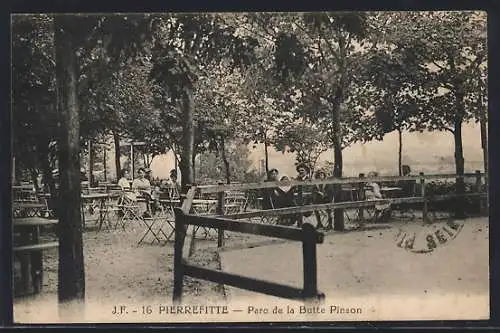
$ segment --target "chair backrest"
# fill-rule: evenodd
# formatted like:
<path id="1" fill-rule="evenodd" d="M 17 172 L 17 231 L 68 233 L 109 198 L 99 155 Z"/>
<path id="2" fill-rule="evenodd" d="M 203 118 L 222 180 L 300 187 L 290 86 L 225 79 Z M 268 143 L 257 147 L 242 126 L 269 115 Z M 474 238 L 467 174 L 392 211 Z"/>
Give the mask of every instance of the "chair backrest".
<path id="1" fill-rule="evenodd" d="M 404 180 L 399 183 L 399 187 L 403 188 L 402 189 L 403 196 L 407 197 L 411 197 L 416 195 L 417 194 L 419 189 L 416 180 Z"/>

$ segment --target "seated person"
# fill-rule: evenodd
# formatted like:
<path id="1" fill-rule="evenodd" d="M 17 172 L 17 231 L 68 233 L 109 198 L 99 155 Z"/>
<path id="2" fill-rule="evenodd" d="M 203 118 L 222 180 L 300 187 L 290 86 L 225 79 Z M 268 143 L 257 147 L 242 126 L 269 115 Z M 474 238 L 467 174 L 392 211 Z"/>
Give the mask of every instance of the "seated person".
<path id="1" fill-rule="evenodd" d="M 399 180 L 398 185 L 401 189 L 400 195 L 403 197 L 413 197 L 416 195 L 417 187 L 417 180 Z M 415 214 L 413 213 L 412 208 L 416 204 L 408 203 L 399 203 L 396 208 L 400 210 L 401 214 L 408 213 L 410 214 L 412 218 L 415 218 Z M 404 177 L 411 176 L 411 168 L 407 165 L 402 165 L 402 174 Z"/>
<path id="2" fill-rule="evenodd" d="M 178 177 L 177 170 L 175 169 L 170 170 L 169 197 L 172 199 L 178 199 L 180 196 L 181 186 L 178 181 Z"/>
<path id="3" fill-rule="evenodd" d="M 402 194 L 406 197 L 414 196 L 415 194 L 416 184 L 416 180 L 402 180 L 398 182 L 398 186 L 402 188 Z M 411 176 L 411 170 L 409 166 L 407 165 L 403 165 L 402 168 L 402 173 L 403 177 L 410 176 Z"/>
<path id="4" fill-rule="evenodd" d="M 162 179 L 160 182 L 159 186 L 159 190 L 161 194 L 161 198 L 164 199 L 169 199 L 170 197 L 170 185 L 167 179 Z"/>
<path id="5" fill-rule="evenodd" d="M 285 186 L 280 186 L 274 189 L 275 197 L 275 208 L 283 208 L 296 206 L 295 194 L 293 187 L 287 185 L 283 185 Z M 296 218 L 295 214 L 285 214 L 287 215 L 282 215 L 278 217 L 277 223 L 281 225 L 291 225 L 295 222 L 295 218 Z M 280 179 L 280 181 L 287 181 L 291 179 L 287 175 L 283 175 Z"/>
<path id="6" fill-rule="evenodd" d="M 333 184 L 319 184 L 313 186 L 312 191 L 312 199 L 314 204 L 319 204 L 330 203 L 334 201 L 333 188 Z M 332 229 L 333 227 L 331 209 L 325 209 L 328 217 L 328 223 L 325 229 Z M 314 211 L 317 222 L 316 229 L 324 228 L 324 227 L 321 221 L 320 211 Z M 326 179 L 326 172 L 322 170 L 318 170 L 315 174 L 315 179 L 322 180 Z"/>
<path id="7" fill-rule="evenodd" d="M 130 189 L 130 183 L 128 170 L 124 169 L 122 169 L 120 173 L 120 178 L 118 181 L 118 187 L 119 185 L 121 189 L 124 190 Z"/>
<path id="8" fill-rule="evenodd" d="M 150 181 L 146 178 L 145 177 L 145 172 L 144 168 L 139 168 L 138 173 L 138 178 L 134 179 L 132 183 L 132 189 L 134 192 L 141 193 L 146 193 L 150 195 L 151 195 L 151 186 Z"/>
<path id="9" fill-rule="evenodd" d="M 277 202 L 277 193 L 275 188 L 263 188 L 262 191 L 262 199 L 263 197 L 262 208 L 265 209 L 274 209 Z M 273 168 L 274 169 L 269 170 L 267 177 L 265 181 L 266 182 L 273 182 L 278 181 L 278 174 L 279 174 L 277 169 Z"/>
<path id="10" fill-rule="evenodd" d="M 391 214 L 391 207 L 390 203 L 375 203 L 375 208 L 374 221 L 387 221 Z M 381 192 L 379 184 L 373 181 L 366 184 L 365 187 L 365 200 L 380 200 L 384 198 Z M 368 178 L 373 178 L 378 176 L 378 173 L 374 171 L 368 173 Z"/>
<path id="11" fill-rule="evenodd" d="M 123 192 L 121 197 L 118 204 L 122 204 L 137 201 L 137 194 L 131 191 L 131 185 L 130 183 L 128 170 L 124 169 L 122 169 L 120 173 L 122 177 L 118 180 L 118 184 Z"/>
<path id="12" fill-rule="evenodd" d="M 299 196 L 300 191 L 305 192 L 309 192 L 310 190 L 309 186 L 304 186 L 294 186 L 293 190 L 296 196 L 296 204 L 301 206 L 302 205 L 309 205 L 312 199 L 304 196 L 305 195 Z M 310 168 L 304 163 L 300 163 L 296 166 L 296 170 L 298 174 L 295 180 L 301 181 L 305 182 L 310 180 Z M 301 227 L 302 220 L 302 216 L 309 217 L 313 212 L 303 212 L 305 213 L 295 215 L 295 221 L 298 227 Z"/>
<path id="13" fill-rule="evenodd" d="M 136 195 L 141 196 L 146 200 L 146 208 L 143 215 L 146 216 L 152 214 L 149 210 L 150 204 L 152 200 L 152 189 L 149 180 L 145 178 L 146 173 L 144 168 L 138 168 L 138 178 L 134 179 L 132 183 L 132 190 Z"/>

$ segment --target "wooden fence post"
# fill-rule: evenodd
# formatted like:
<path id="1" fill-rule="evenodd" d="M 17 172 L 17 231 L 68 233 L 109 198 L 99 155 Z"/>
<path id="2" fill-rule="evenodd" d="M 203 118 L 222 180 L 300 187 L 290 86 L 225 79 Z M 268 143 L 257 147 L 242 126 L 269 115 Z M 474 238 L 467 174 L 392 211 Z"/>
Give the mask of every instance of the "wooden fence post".
<path id="1" fill-rule="evenodd" d="M 364 183 L 360 182 L 359 184 L 358 182 L 358 201 L 363 201 L 364 199 Z M 364 221 L 364 208 L 362 207 L 361 206 L 358 210 L 358 217 L 360 221 Z M 360 179 L 362 179 L 366 176 L 365 175 L 364 173 L 360 173 L 359 176 Z"/>
<path id="2" fill-rule="evenodd" d="M 219 193 L 218 191 L 218 196 L 217 201 L 218 199 L 217 206 L 217 215 L 224 215 L 225 207 L 225 193 L 224 191 L 220 191 Z M 218 240 L 217 244 L 218 248 L 220 248 L 224 246 L 224 231 L 222 228 L 218 228 Z M 220 186 L 224 185 L 224 183 L 219 183 Z"/>
<path id="3" fill-rule="evenodd" d="M 307 223 L 302 224 L 303 238 L 302 242 L 303 252 L 303 284 L 304 296 L 303 294 L 305 300 L 312 300 L 317 294 L 317 272 L 316 249 L 316 236 L 315 236 L 317 232 L 312 224 Z"/>
<path id="4" fill-rule="evenodd" d="M 426 196 L 425 185 L 426 185 L 425 182 L 424 173 L 422 172 L 420 172 L 420 176 L 422 177 L 420 180 L 421 189 L 420 187 L 421 192 L 421 196 L 424 198 L 423 203 L 423 218 L 424 222 L 429 222 L 428 217 L 428 204 Z"/>
<path id="5" fill-rule="evenodd" d="M 174 255 L 174 282 L 173 301 L 175 304 L 179 304 L 182 298 L 183 284 L 184 267 L 183 258 L 183 249 L 186 230 L 184 220 L 184 214 L 180 208 L 175 208 L 175 232 Z"/>
<path id="6" fill-rule="evenodd" d="M 304 186 L 300 185 L 298 187 L 298 202 L 300 206 L 302 206 L 304 205 L 303 194 L 303 187 Z M 303 215 L 301 212 L 297 217 L 297 227 L 302 227 L 303 223 Z"/>

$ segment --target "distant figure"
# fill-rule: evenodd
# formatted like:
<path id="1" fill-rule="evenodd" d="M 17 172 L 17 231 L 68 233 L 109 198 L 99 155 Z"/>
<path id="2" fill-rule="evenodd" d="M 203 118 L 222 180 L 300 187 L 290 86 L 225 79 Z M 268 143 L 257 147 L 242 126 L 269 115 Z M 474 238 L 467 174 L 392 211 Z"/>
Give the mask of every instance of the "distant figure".
<path id="1" fill-rule="evenodd" d="M 333 190 L 332 184 L 319 184 L 314 186 L 312 192 L 313 204 L 321 204 L 330 203 L 334 201 Z M 331 209 L 326 209 L 328 220 L 327 224 L 326 229 L 332 229 L 333 227 Z M 319 229 L 324 228 L 319 211 L 314 211 L 316 217 L 317 223 L 316 228 Z M 327 178 L 326 172 L 322 170 L 318 170 L 315 174 L 315 179 L 322 180 Z"/>
<path id="2" fill-rule="evenodd" d="M 151 195 L 151 186 L 150 181 L 144 176 L 146 176 L 146 172 L 144 168 L 139 168 L 138 171 L 138 178 L 134 179 L 132 183 L 132 189 L 133 191 L 141 193 L 142 192 Z"/>
<path id="3" fill-rule="evenodd" d="M 304 163 L 300 163 L 296 166 L 296 170 L 298 174 L 298 176 L 296 177 L 296 181 L 297 180 L 305 181 L 310 179 L 309 175 L 310 171 L 310 168 Z"/>
<path id="4" fill-rule="evenodd" d="M 310 200 L 304 196 L 304 192 L 308 192 L 307 187 L 305 186 L 294 186 L 293 189 L 295 195 L 297 196 L 295 201 L 298 206 L 310 204 Z M 309 173 L 310 175 L 310 168 L 304 163 L 299 163 L 296 167 L 297 174 L 296 180 L 301 181 L 310 181 Z M 306 217 L 310 216 L 313 212 L 305 212 L 307 213 L 299 214 L 301 213 L 295 215 L 295 219 L 298 227 L 301 227 L 302 221 L 302 215 L 306 216 Z M 301 189 L 302 191 L 302 196 L 299 195 Z"/>
<path id="5" fill-rule="evenodd" d="M 398 185 L 401 189 L 401 193 L 400 191 L 402 197 L 414 197 L 417 190 L 417 184 L 416 180 L 410 180 L 399 180 Z M 406 213 L 410 214 L 411 218 L 414 219 L 415 215 L 412 208 L 415 204 L 407 203 L 401 203 L 397 205 L 402 215 Z M 402 165 L 402 176 L 405 177 L 411 176 L 411 169 L 409 165 Z"/>
<path id="6" fill-rule="evenodd" d="M 277 193 L 275 188 L 263 188 L 262 191 L 262 197 L 263 199 L 262 204 L 262 208 L 265 209 L 274 209 L 277 201 Z M 265 180 L 265 182 L 273 182 L 278 181 L 278 177 L 279 173 L 277 169 L 273 168 L 274 169 L 270 169 Z"/>
<path id="7" fill-rule="evenodd" d="M 406 196 L 414 196 L 415 189 L 416 185 L 416 180 L 400 180 L 402 181 L 398 182 L 398 186 L 402 188 L 403 195 Z M 405 177 L 411 176 L 411 170 L 410 166 L 406 165 L 402 165 L 402 176 Z"/>
<path id="8" fill-rule="evenodd" d="M 380 200 L 384 198 L 381 192 L 380 185 L 373 181 L 366 184 L 365 191 L 365 196 L 366 200 Z M 391 207 L 390 203 L 376 203 L 375 206 L 374 221 L 383 221 L 387 220 L 390 216 L 391 212 Z M 373 178 L 378 176 L 378 172 L 372 171 L 368 173 L 368 178 Z"/>
<path id="9" fill-rule="evenodd" d="M 172 169 L 169 176 L 170 180 L 169 187 L 170 185 L 170 190 L 169 194 L 170 198 L 174 199 L 178 199 L 180 197 L 181 187 L 179 182 L 178 181 L 178 174 L 176 169 Z"/>
<path id="10" fill-rule="evenodd" d="M 124 169 L 122 169 L 120 173 L 120 178 L 118 181 L 118 185 L 122 190 L 126 190 L 130 189 L 130 183 L 128 170 Z"/>
<path id="11" fill-rule="evenodd" d="M 275 196 L 275 208 L 282 208 L 291 207 L 295 206 L 295 198 L 294 194 L 293 187 L 288 185 L 278 186 L 275 190 L 274 188 Z M 291 225 L 296 221 L 294 220 L 295 214 L 286 214 L 279 216 L 277 223 L 280 225 Z M 280 179 L 282 182 L 288 181 L 291 179 L 287 175 L 283 175 Z"/>
<path id="12" fill-rule="evenodd" d="M 144 210 L 143 217 L 150 217 L 151 213 L 149 209 L 152 201 L 152 189 L 149 180 L 145 178 L 146 173 L 144 168 L 138 168 L 138 178 L 134 179 L 132 183 L 132 190 L 138 195 L 142 196 L 146 201 L 146 209 Z"/>
<path id="13" fill-rule="evenodd" d="M 409 165 L 402 165 L 402 175 L 405 176 L 409 176 L 411 172 L 411 169 Z"/>

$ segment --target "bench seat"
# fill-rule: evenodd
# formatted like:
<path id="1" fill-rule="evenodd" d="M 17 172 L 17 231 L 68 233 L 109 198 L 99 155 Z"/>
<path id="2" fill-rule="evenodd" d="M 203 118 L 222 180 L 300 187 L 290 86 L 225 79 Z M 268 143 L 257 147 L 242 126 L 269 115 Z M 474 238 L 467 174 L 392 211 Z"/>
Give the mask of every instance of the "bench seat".
<path id="1" fill-rule="evenodd" d="M 37 244 L 17 246 L 13 248 L 14 252 L 28 252 L 39 251 L 43 251 L 44 249 L 55 248 L 59 246 L 59 242 L 55 241 L 53 242 L 49 242 Z"/>

